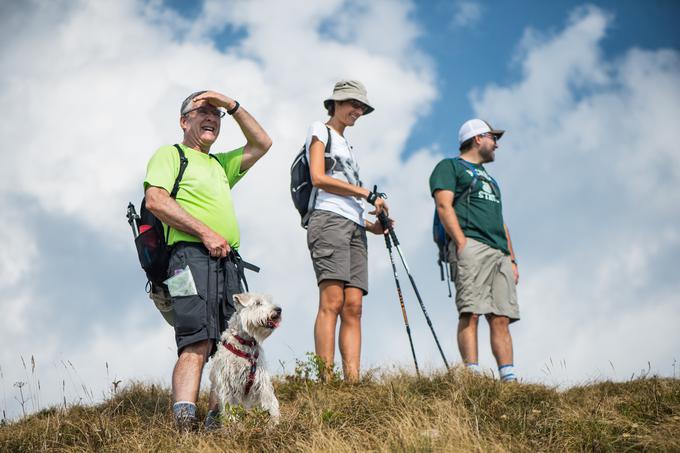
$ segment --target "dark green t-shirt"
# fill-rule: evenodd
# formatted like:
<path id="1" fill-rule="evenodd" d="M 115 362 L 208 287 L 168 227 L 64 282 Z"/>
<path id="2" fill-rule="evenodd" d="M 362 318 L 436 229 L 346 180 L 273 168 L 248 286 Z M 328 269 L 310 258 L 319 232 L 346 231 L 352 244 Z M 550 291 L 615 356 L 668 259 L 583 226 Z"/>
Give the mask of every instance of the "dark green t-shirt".
<path id="1" fill-rule="evenodd" d="M 437 190 L 448 190 L 454 193 L 454 207 L 460 225 L 466 237 L 472 238 L 509 254 L 507 239 L 504 228 L 500 190 L 481 164 L 467 163 L 477 170 L 478 178 L 468 196 L 464 194 L 473 180 L 474 173 L 456 158 L 448 158 L 439 162 L 432 172 L 429 182 L 432 197 Z"/>

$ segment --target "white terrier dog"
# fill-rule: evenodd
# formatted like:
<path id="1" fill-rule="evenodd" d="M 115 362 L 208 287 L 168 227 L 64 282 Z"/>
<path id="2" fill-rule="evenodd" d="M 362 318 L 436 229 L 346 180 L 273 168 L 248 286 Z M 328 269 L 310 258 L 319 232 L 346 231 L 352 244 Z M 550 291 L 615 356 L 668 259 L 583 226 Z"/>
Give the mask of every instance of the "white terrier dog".
<path id="1" fill-rule="evenodd" d="M 220 402 L 220 409 L 229 419 L 229 406 L 241 404 L 246 410 L 258 406 L 270 413 L 270 423 L 277 424 L 280 416 L 279 406 L 265 362 L 260 344 L 278 327 L 281 321 L 281 308 L 273 304 L 269 296 L 251 293 L 242 293 L 234 296 L 235 312 L 229 320 L 228 327 L 223 333 L 212 361 L 210 380 Z"/>

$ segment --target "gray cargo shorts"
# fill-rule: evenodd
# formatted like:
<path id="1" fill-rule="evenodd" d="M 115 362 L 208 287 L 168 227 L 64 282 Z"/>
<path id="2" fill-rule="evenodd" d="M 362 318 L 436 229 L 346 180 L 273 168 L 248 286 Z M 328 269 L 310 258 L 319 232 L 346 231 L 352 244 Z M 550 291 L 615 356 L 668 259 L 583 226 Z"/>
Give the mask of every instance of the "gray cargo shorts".
<path id="1" fill-rule="evenodd" d="M 365 228 L 350 220 L 336 213 L 315 209 L 310 218 L 307 230 L 307 240 L 318 285 L 324 280 L 339 280 L 345 282 L 346 286 L 355 287 L 361 289 L 364 295 L 368 294 L 367 239 Z"/>
<path id="2" fill-rule="evenodd" d="M 501 251 L 474 239 L 468 238 L 467 243 L 461 253 L 457 255 L 454 241 L 450 241 L 448 254 L 456 289 L 456 305 L 459 313 L 490 314 L 509 317 L 510 323 L 519 320 L 519 309 L 516 290 L 510 257 Z"/>
<path id="3" fill-rule="evenodd" d="M 228 258 L 211 258 L 206 248 L 200 243 L 182 243 L 174 245 L 171 254 L 167 276 L 171 276 L 188 265 L 191 271 L 197 291 L 196 295 L 171 297 L 178 356 L 184 347 L 205 340 L 218 340 L 227 326 L 228 321 L 235 310 L 233 303 L 233 295 L 243 292 L 236 265 Z"/>

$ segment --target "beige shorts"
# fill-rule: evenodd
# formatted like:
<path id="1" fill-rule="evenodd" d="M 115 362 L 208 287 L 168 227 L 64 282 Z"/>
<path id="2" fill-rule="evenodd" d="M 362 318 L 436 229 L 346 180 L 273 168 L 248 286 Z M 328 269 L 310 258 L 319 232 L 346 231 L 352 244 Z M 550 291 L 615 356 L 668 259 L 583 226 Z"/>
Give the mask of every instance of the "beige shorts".
<path id="1" fill-rule="evenodd" d="M 324 280 L 337 280 L 344 281 L 347 286 L 360 288 L 366 296 L 368 289 L 367 241 L 365 228 L 338 214 L 329 211 L 315 210 L 310 217 L 307 232 L 307 240 L 318 285 Z"/>
<path id="2" fill-rule="evenodd" d="M 510 257 L 502 252 L 474 239 L 468 238 L 466 245 L 459 255 L 456 254 L 455 244 L 452 240 L 449 247 L 449 256 L 456 289 L 456 303 L 459 314 L 470 313 L 483 315 L 490 314 L 508 317 L 511 322 L 519 320 L 519 310 L 516 290 Z"/>

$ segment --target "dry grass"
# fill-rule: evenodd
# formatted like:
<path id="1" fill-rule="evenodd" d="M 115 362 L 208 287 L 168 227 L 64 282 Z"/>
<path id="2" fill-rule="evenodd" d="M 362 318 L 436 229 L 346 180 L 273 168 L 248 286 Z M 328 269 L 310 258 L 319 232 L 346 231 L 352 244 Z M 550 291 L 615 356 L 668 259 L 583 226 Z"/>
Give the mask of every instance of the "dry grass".
<path id="1" fill-rule="evenodd" d="M 623 383 L 606 382 L 574 388 L 563 392 L 540 385 L 508 384 L 456 370 L 449 374 L 435 374 L 421 379 L 405 374 L 366 377 L 360 384 L 352 385 L 336 382 L 323 385 L 298 373 L 275 384 L 283 418 L 277 427 L 268 430 L 266 414 L 254 412 L 243 415 L 240 420 L 215 433 L 200 432 L 184 435 L 177 434 L 172 423 L 169 389 L 137 383 L 120 390 L 114 397 L 97 406 L 75 406 L 68 409 L 48 409 L 0 427 L 0 452 L 58 451 L 79 452 L 99 451 L 128 453 L 141 452 L 314 451 L 630 451 L 680 451 L 680 379 L 643 378 Z M 199 404 L 199 411 L 204 414 L 207 406 L 204 395 Z"/>

